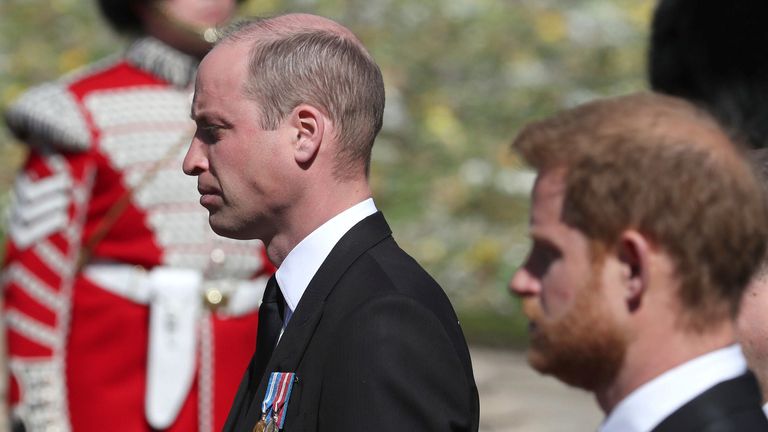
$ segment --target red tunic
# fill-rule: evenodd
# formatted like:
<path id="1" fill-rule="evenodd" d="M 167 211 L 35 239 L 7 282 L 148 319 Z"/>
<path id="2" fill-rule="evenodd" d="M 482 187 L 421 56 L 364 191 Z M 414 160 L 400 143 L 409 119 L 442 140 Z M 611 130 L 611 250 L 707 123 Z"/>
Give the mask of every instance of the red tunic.
<path id="1" fill-rule="evenodd" d="M 143 39 L 131 46 L 124 56 L 97 64 L 64 79 L 32 89 L 10 108 L 7 117 L 10 128 L 31 147 L 29 157 L 16 182 L 2 278 L 11 385 L 11 412 L 32 432 L 39 430 L 126 431 L 153 430 L 148 419 L 155 413 L 154 425 L 170 421 L 169 431 L 221 430 L 239 381 L 255 347 L 258 302 L 265 279 L 273 270 L 260 242 L 235 241 L 216 236 L 207 223 L 207 211 L 199 205 L 195 179 L 183 175 L 180 165 L 194 129 L 189 114 L 196 61 L 152 39 Z M 165 365 L 147 366 L 150 341 L 163 331 L 165 338 L 184 337 L 193 344 L 189 355 L 165 352 Z M 166 304 L 165 315 L 158 313 L 157 299 L 167 297 L 162 280 L 173 284 L 176 273 L 192 281 L 177 287 L 195 301 L 178 312 Z M 174 383 L 148 390 L 148 370 L 177 373 L 167 365 L 191 364 L 188 388 Z M 84 270 L 78 270 L 78 255 L 95 242 Z M 175 318 L 194 319 L 193 326 L 179 331 Z M 115 202 L 128 197 L 126 208 L 115 210 Z M 170 271 L 171 277 L 155 278 L 159 270 Z M 224 302 L 214 307 L 218 292 L 223 292 Z M 165 394 L 173 388 L 183 388 L 178 396 Z M 215 291 L 211 301 L 205 303 L 203 294 Z"/>

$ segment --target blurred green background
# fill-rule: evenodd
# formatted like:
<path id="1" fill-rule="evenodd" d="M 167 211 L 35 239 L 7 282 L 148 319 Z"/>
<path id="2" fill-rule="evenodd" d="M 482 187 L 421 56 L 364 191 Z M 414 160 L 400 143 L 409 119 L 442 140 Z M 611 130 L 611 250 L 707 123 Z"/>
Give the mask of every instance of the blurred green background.
<path id="1" fill-rule="evenodd" d="M 648 0 L 248 0 L 241 9 L 241 15 L 267 15 L 294 10 L 315 13 L 338 20 L 358 34 L 382 68 L 388 95 L 384 129 L 374 148 L 372 176 L 377 204 L 392 223 L 397 241 L 434 275 L 455 303 L 470 342 L 514 347 L 522 343 L 525 325 L 517 301 L 506 292 L 507 280 L 524 258 L 528 244 L 526 232 L 529 187 L 534 177 L 509 150 L 509 143 L 524 122 L 591 99 L 645 89 L 645 59 L 648 29 L 654 1 Z M 0 111 L 28 87 L 56 77 L 125 46 L 126 41 L 111 32 L 100 19 L 92 0 L 0 0 Z M 0 127 L 0 211 L 6 215 L 10 184 L 25 151 Z"/>

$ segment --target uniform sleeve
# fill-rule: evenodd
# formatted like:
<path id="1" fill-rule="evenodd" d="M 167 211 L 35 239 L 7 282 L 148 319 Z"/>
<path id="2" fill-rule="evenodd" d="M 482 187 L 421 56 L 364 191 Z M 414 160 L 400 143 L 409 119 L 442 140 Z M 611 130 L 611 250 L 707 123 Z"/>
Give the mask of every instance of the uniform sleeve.
<path id="1" fill-rule="evenodd" d="M 90 196 L 95 169 L 85 154 L 58 153 L 35 148 L 31 150 L 25 165 L 17 176 L 13 190 L 0 288 L 4 298 L 3 310 L 11 381 L 10 402 L 15 413 L 23 417 L 27 426 L 55 424 L 57 415 L 66 420 L 64 369 L 64 351 L 72 299 L 72 285 L 74 280 L 85 214 Z M 37 406 L 46 406 L 45 410 L 31 410 Z"/>
<path id="2" fill-rule="evenodd" d="M 353 318 L 343 326 L 350 333 L 344 337 L 328 363 L 328 370 L 324 373 L 323 395 L 319 418 L 320 430 L 335 431 L 383 431 L 402 430 L 435 431 L 468 431 L 471 427 L 471 412 L 472 388 L 467 379 L 459 357 L 443 327 L 433 314 L 415 301 L 404 296 L 395 295 L 372 300 L 356 311 Z"/>

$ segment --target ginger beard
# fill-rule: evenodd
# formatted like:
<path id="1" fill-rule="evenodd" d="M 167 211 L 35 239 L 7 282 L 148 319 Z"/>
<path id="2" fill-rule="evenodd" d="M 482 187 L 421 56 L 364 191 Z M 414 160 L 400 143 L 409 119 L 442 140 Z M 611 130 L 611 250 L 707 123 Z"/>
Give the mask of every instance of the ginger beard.
<path id="1" fill-rule="evenodd" d="M 529 348 L 527 354 L 529 364 L 540 373 L 552 375 L 569 385 L 592 391 L 605 387 L 614 380 L 623 362 L 627 347 L 627 336 L 610 313 L 599 279 L 603 265 L 603 259 L 593 263 L 590 277 L 582 286 L 577 288 L 571 307 L 565 314 L 557 318 L 550 318 L 543 312 L 539 298 L 526 298 L 523 302 L 523 309 L 531 323 Z"/>

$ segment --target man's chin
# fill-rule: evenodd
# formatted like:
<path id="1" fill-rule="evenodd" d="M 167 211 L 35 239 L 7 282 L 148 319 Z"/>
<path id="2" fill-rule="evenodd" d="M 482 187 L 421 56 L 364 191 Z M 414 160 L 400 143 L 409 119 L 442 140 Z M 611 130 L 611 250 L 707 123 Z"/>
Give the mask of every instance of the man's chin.
<path id="1" fill-rule="evenodd" d="M 527 354 L 527 359 L 530 366 L 535 370 L 541 374 L 551 376 L 568 385 L 588 390 L 592 390 L 589 384 L 589 378 L 584 375 L 586 371 L 575 370 L 574 365 L 569 363 L 569 359 L 559 358 L 556 353 L 545 353 L 534 348 L 529 348 Z"/>
<path id="2" fill-rule="evenodd" d="M 582 344 L 571 344 L 567 341 L 561 340 L 547 340 L 540 335 L 531 339 L 527 354 L 528 363 L 533 369 L 542 374 L 552 376 L 568 385 L 590 391 L 605 385 L 614 379 L 623 361 L 625 349 L 620 343 L 610 340 L 603 344 L 584 339 Z M 605 339 L 611 339 L 609 335 L 605 335 Z"/>
<path id="3" fill-rule="evenodd" d="M 211 212 L 209 216 L 209 224 L 211 228 L 217 235 L 228 238 L 240 240 L 247 240 L 251 238 L 245 235 L 245 231 L 236 226 L 230 225 L 232 224 L 222 223 L 221 218 L 217 217 L 216 213 Z"/>
<path id="4" fill-rule="evenodd" d="M 228 238 L 239 240 L 255 240 L 253 239 L 265 240 L 260 236 L 261 232 L 256 232 L 250 227 L 253 225 L 233 222 L 224 218 L 219 212 L 210 211 L 209 216 L 209 224 L 211 228 L 217 235 Z"/>
<path id="5" fill-rule="evenodd" d="M 545 353 L 535 347 L 536 346 L 530 345 L 527 351 L 527 360 L 529 365 L 535 370 L 542 374 L 548 375 L 552 374 L 551 357 L 546 355 Z"/>

